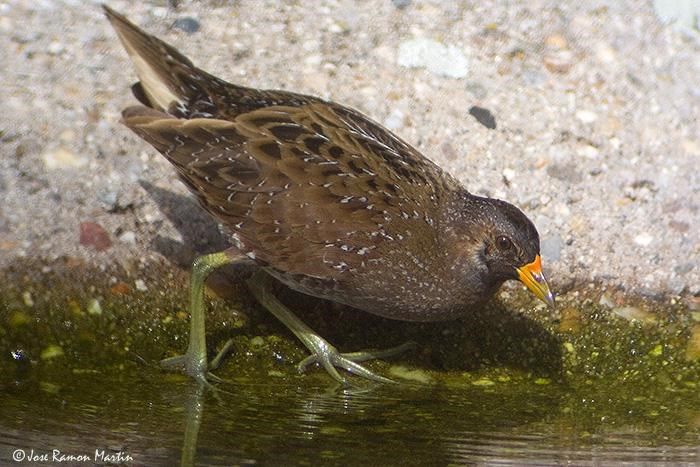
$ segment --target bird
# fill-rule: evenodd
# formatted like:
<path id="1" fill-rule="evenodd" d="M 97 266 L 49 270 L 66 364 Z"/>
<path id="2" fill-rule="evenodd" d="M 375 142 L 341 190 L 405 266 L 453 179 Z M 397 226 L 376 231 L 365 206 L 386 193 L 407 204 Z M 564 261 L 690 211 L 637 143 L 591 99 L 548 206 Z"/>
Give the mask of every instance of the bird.
<path id="1" fill-rule="evenodd" d="M 257 301 L 284 323 L 312 353 L 298 365 L 300 370 L 318 362 L 336 381 L 349 382 L 338 370 L 381 383 L 394 381 L 367 369 L 360 362 L 406 350 L 406 345 L 384 351 L 343 353 L 315 332 L 275 296 L 275 284 L 279 282 L 296 291 L 398 321 L 448 321 L 470 313 L 489 300 L 506 280 L 519 280 L 537 297 L 552 306 L 555 300 L 542 269 L 539 237 L 536 227 L 521 210 L 506 201 L 472 194 L 456 179 L 401 138 L 358 111 L 344 105 L 317 97 L 281 90 L 262 90 L 229 83 L 202 70 L 174 47 L 139 28 L 120 13 L 103 4 L 104 11 L 135 68 L 139 80 L 131 88 L 139 104 L 122 110 L 122 123 L 163 155 L 204 209 L 226 228 L 232 245 L 224 251 L 201 256 L 193 262 L 190 290 L 190 340 L 185 354 L 163 360 L 163 366 L 180 369 L 204 383 L 212 379 L 206 346 L 203 289 L 208 274 L 224 265 L 253 262 L 259 270 L 247 283 Z"/>

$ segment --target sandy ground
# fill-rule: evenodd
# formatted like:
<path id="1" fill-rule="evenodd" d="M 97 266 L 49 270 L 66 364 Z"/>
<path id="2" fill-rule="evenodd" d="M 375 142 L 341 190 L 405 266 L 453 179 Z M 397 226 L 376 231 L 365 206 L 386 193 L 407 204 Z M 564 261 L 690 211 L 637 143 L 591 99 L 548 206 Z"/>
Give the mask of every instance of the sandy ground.
<path id="1" fill-rule="evenodd" d="M 229 81 L 255 87 L 279 88 L 318 95 L 353 106 L 382 122 L 459 178 L 472 192 L 499 197 L 517 204 L 532 218 L 540 231 L 545 267 L 556 290 L 594 281 L 647 294 L 700 295 L 700 123 L 700 42 L 696 31 L 681 32 L 657 19 L 651 4 L 640 2 L 524 1 L 520 2 L 368 1 L 281 2 L 243 1 L 177 2 L 177 9 L 163 1 L 131 2 L 114 0 L 108 4 L 186 53 L 200 66 Z M 3 90 L 0 100 L 0 269 L 29 257 L 48 264 L 60 258 L 74 258 L 103 266 L 141 266 L 136 288 L 148 287 L 148 262 L 163 259 L 185 265 L 194 254 L 225 246 L 214 224 L 197 210 L 167 162 L 119 123 L 120 110 L 134 101 L 128 89 L 136 76 L 97 2 L 0 1 L 0 74 Z M 468 113 L 473 105 L 490 110 L 497 128 L 489 129 Z"/>

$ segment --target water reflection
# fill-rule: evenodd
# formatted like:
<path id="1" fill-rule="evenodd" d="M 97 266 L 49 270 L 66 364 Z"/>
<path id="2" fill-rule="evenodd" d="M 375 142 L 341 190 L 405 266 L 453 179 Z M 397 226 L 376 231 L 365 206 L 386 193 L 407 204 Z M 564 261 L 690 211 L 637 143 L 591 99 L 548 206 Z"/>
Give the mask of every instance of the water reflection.
<path id="1" fill-rule="evenodd" d="M 314 376 L 243 378 L 221 386 L 222 391 L 211 391 L 186 378 L 171 375 L 141 366 L 110 374 L 35 375 L 31 378 L 4 384 L 0 396 L 0 464 L 9 464 L 16 449 L 49 453 L 56 448 L 65 453 L 94 455 L 94 450 L 131 455 L 137 465 L 172 465 L 181 461 L 186 465 L 309 464 L 337 465 L 456 464 L 532 463 L 543 464 L 593 464 L 624 461 L 632 463 L 697 462 L 700 439 L 683 415 L 698 418 L 698 410 L 678 410 L 678 431 L 666 426 L 663 434 L 640 418 L 622 426 L 606 425 L 597 414 L 577 413 L 570 388 L 555 385 L 541 386 L 527 382 L 511 383 L 507 389 L 496 387 L 424 385 L 371 386 L 345 391 L 320 374 Z"/>

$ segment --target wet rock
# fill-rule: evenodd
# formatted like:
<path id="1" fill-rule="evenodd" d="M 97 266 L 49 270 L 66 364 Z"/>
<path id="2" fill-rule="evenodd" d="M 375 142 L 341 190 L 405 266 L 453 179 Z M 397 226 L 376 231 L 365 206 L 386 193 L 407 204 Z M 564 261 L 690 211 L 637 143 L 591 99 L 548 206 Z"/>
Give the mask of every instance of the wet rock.
<path id="1" fill-rule="evenodd" d="M 496 129 L 496 122 L 495 118 L 491 112 L 487 109 L 480 107 L 476 106 L 472 106 L 469 110 L 469 114 L 473 116 L 477 121 L 487 128 L 492 129 Z"/>
<path id="2" fill-rule="evenodd" d="M 459 49 L 451 45 L 445 45 L 433 40 L 425 38 L 416 38 L 404 41 L 399 45 L 397 63 L 401 66 L 411 68 L 426 68 L 431 74 L 453 78 L 462 78 L 467 76 L 469 68 L 467 59 Z"/>
<path id="3" fill-rule="evenodd" d="M 173 23 L 172 28 L 179 29 L 189 34 L 197 33 L 200 29 L 200 25 L 199 21 L 192 17 L 187 17 L 177 18 Z"/>
<path id="4" fill-rule="evenodd" d="M 98 251 L 103 251 L 111 247 L 112 245 L 109 235 L 99 224 L 92 222 L 84 222 L 80 224 L 80 244 L 84 246 L 88 246 L 93 248 Z"/>

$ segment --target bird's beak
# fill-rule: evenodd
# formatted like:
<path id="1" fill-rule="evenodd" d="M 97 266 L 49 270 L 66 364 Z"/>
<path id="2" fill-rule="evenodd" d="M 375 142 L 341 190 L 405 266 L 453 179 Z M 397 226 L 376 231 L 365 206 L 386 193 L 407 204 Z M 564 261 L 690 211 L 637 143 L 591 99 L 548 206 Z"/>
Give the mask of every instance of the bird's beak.
<path id="1" fill-rule="evenodd" d="M 554 297 L 551 291 L 544 275 L 542 271 L 540 255 L 536 255 L 534 261 L 519 268 L 516 268 L 518 273 L 519 279 L 533 294 L 550 306 L 554 306 Z"/>

